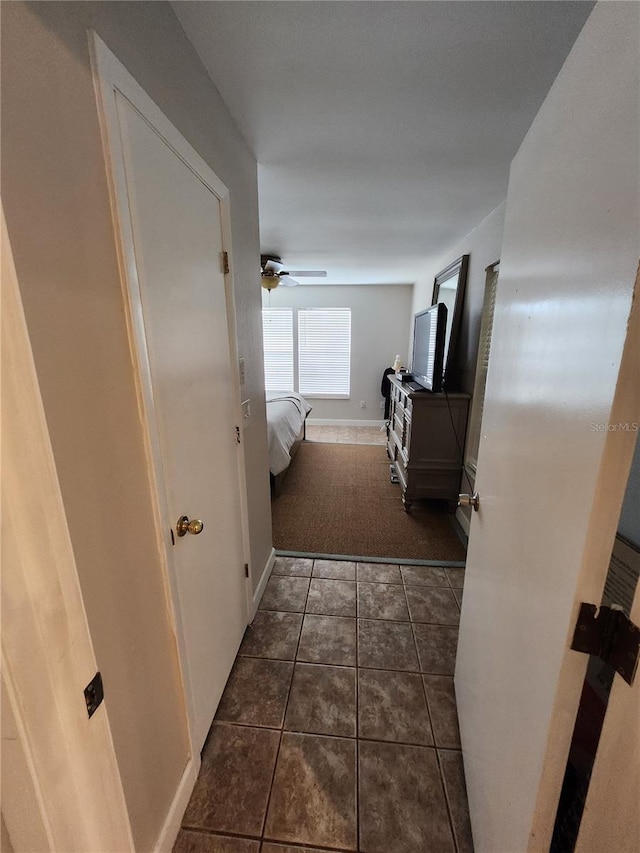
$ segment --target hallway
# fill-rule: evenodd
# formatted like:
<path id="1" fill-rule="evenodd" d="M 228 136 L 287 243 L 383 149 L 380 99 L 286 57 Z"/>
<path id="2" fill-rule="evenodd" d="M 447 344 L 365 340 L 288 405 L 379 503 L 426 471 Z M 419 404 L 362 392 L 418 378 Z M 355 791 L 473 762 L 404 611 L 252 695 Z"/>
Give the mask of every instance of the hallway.
<path id="1" fill-rule="evenodd" d="M 454 668 L 464 569 L 278 557 L 253 625 L 248 628 L 203 752 L 200 773 L 173 853 L 294 853 L 345 850 L 366 853 L 472 853 L 452 676 Z"/>

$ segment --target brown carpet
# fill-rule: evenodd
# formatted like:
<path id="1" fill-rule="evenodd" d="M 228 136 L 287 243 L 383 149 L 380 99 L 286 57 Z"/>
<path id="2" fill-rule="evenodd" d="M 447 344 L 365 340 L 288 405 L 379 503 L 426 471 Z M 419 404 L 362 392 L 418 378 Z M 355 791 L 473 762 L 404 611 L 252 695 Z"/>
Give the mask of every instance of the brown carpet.
<path id="1" fill-rule="evenodd" d="M 455 561 L 464 560 L 464 550 L 452 526 L 450 516 L 444 503 L 429 501 L 413 504 L 411 516 L 404 512 L 399 485 L 390 483 L 388 458 L 384 447 L 374 446 L 304 442 L 292 462 L 280 496 L 273 499 L 272 510 L 274 545 L 277 550 L 404 559 Z"/>

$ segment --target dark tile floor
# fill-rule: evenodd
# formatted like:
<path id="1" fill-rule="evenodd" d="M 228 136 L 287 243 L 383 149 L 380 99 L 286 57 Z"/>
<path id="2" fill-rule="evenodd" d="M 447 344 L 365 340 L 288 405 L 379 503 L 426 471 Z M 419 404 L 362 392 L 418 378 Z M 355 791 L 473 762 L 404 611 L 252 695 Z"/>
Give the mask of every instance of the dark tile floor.
<path id="1" fill-rule="evenodd" d="M 258 612 L 243 641 L 202 755 L 202 767 L 173 853 L 293 853 L 339 851 L 379 853 L 472 853 L 453 681 L 464 570 L 458 569 L 278 557 Z"/>

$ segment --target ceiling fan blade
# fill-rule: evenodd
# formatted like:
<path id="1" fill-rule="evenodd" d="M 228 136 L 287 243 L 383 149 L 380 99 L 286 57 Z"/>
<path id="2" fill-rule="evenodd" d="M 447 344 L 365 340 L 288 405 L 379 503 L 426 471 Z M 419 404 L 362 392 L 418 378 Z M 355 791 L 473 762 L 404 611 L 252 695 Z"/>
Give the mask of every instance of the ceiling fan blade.
<path id="1" fill-rule="evenodd" d="M 296 286 L 300 283 L 288 275 L 281 275 L 279 278 L 281 284 L 286 285 L 284 286 L 291 287 Z"/>
<path id="2" fill-rule="evenodd" d="M 302 277 L 326 277 L 328 272 L 324 271 L 300 271 L 290 270 L 285 273 L 287 274 Z"/>
<path id="3" fill-rule="evenodd" d="M 264 270 L 271 273 L 275 274 L 279 274 L 284 268 L 282 264 L 268 259 L 264 265 Z"/>

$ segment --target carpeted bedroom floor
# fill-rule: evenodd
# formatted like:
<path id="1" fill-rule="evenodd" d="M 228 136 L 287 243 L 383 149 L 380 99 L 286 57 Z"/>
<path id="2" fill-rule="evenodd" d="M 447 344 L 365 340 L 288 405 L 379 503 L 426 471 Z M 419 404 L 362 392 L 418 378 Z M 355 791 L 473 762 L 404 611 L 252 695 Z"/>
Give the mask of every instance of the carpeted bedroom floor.
<path id="1" fill-rule="evenodd" d="M 465 551 L 453 528 L 445 503 L 431 501 L 413 504 L 411 516 L 404 512 L 399 485 L 390 483 L 389 464 L 385 448 L 381 446 L 303 442 L 291 465 L 280 496 L 272 500 L 274 548 L 280 551 L 350 555 L 419 560 L 452 561 L 465 560 Z"/>

